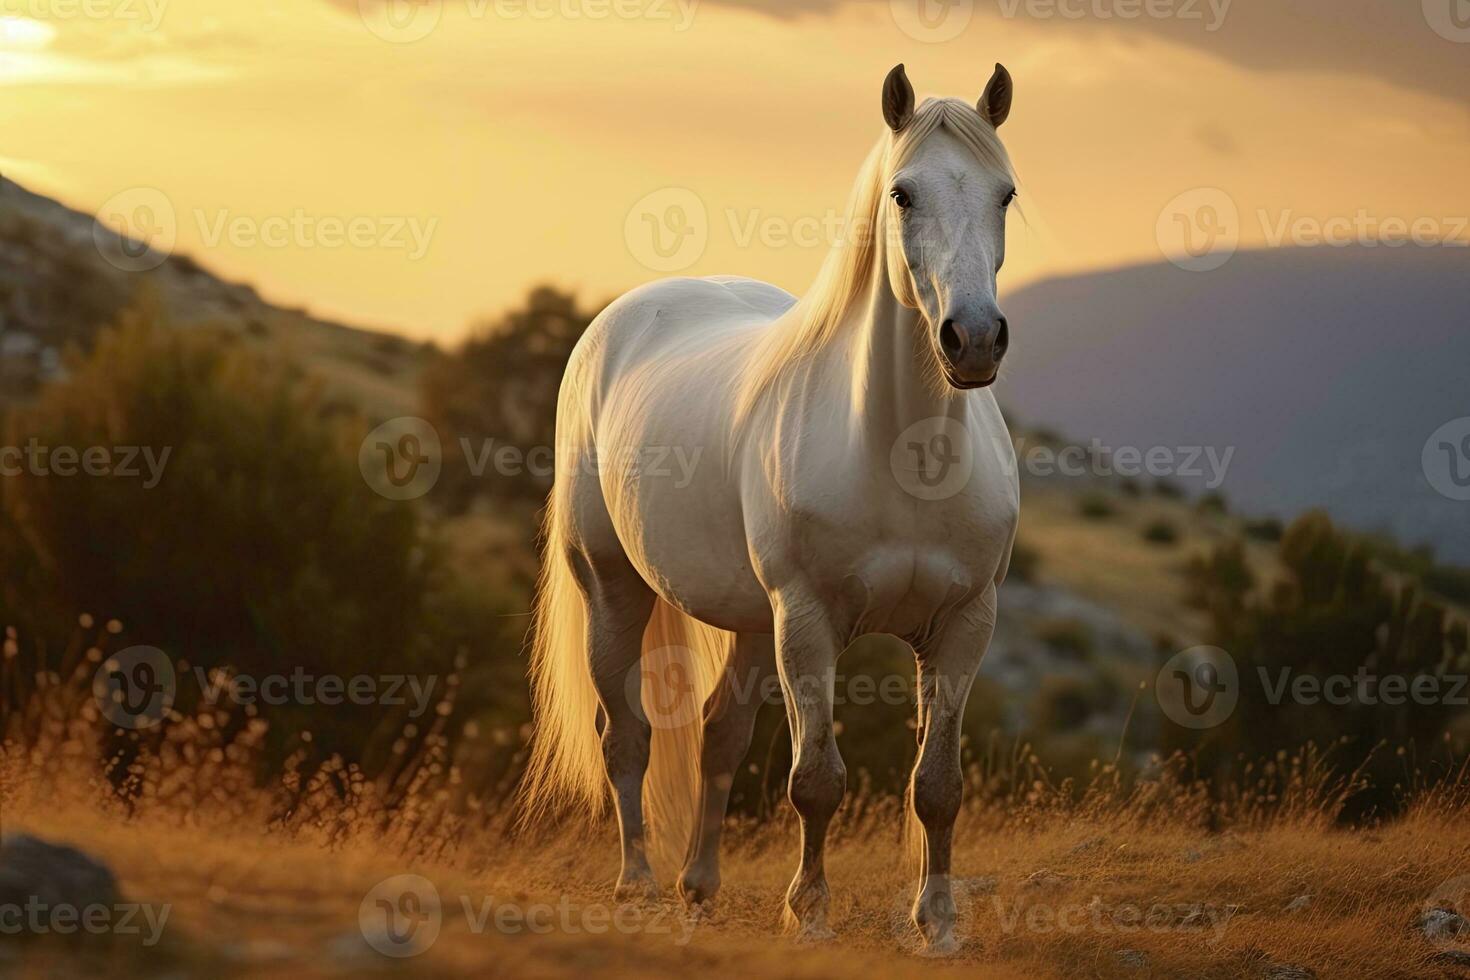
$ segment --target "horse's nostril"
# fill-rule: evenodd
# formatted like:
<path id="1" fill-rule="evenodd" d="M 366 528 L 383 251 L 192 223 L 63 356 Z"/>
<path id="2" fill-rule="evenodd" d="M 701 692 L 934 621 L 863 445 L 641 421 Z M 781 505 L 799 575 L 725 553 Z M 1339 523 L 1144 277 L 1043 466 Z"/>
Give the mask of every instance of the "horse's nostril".
<path id="1" fill-rule="evenodd" d="M 947 356 L 953 360 L 958 358 L 963 350 L 963 341 L 959 332 L 955 327 L 952 319 L 943 321 L 939 335 L 941 346 Z"/>
<path id="2" fill-rule="evenodd" d="M 993 358 L 998 361 L 1005 353 L 1008 348 L 1009 339 L 1008 322 L 1003 315 L 999 319 L 999 330 L 992 349 L 993 353 Z"/>

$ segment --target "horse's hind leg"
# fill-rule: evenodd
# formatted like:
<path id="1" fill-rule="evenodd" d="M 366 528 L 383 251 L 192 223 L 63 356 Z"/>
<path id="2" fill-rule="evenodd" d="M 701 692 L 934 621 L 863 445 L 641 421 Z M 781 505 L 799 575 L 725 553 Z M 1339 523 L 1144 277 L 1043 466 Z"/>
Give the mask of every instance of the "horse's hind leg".
<path id="1" fill-rule="evenodd" d="M 656 598 L 620 551 L 602 553 L 591 559 L 584 555 L 573 556 L 573 568 L 587 600 L 587 645 L 590 668 L 600 705 L 601 737 L 605 764 L 618 815 L 623 862 L 615 893 L 617 899 L 657 896 L 657 886 L 647 859 L 641 788 L 650 758 L 651 725 L 638 709 L 639 673 L 643 634 Z"/>
<path id="2" fill-rule="evenodd" d="M 719 850 L 721 833 L 734 775 L 748 752 L 758 711 L 767 693 L 768 680 L 775 675 L 774 637 L 769 634 L 739 633 L 720 682 L 705 704 L 699 802 L 687 860 L 677 887 L 686 904 L 699 904 L 713 899 L 720 885 Z"/>

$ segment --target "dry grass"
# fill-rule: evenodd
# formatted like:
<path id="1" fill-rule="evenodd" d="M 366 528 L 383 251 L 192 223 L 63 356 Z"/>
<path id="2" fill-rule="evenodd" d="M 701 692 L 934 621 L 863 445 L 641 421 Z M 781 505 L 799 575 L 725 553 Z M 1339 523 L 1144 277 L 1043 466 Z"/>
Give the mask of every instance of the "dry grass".
<path id="1" fill-rule="evenodd" d="M 693 919 L 672 899 L 615 907 L 616 842 L 610 825 L 551 827 L 536 839 L 509 835 L 508 786 L 486 799 L 462 794 L 463 776 L 432 741 L 390 773 L 371 777 L 336 761 L 257 781 L 259 726 L 211 715 L 174 719 L 152 735 L 122 742 L 136 750 L 125 764 L 97 764 L 113 735 L 75 686 L 50 677 L 8 721 L 0 764 L 4 826 L 81 847 L 112 865 L 129 900 L 171 909 L 161 942 L 145 948 L 136 937 L 113 936 L 81 946 L 51 939 L 0 949 L 0 969 L 19 976 L 354 976 L 368 972 L 410 976 L 682 975 L 706 970 L 760 976 L 912 975 L 1237 977 L 1289 963 L 1326 976 L 1460 976 L 1412 926 L 1442 883 L 1470 872 L 1466 779 L 1423 794 L 1404 818 L 1369 830 L 1334 830 L 1331 817 L 1345 789 L 1313 755 L 1288 760 L 1260 786 L 1214 801 L 1167 766 L 1130 787 L 1106 766 L 1086 793 L 1050 785 L 1020 752 L 971 771 L 972 796 L 957 828 L 955 864 L 962 947 L 942 962 L 919 956 L 906 918 L 915 883 L 901 847 L 898 801 L 854 792 L 833 831 L 829 860 L 836 942 L 800 947 L 779 935 L 779 906 L 796 857 L 796 827 L 786 808 L 766 825 L 731 825 L 720 900 L 710 913 Z M 440 900 L 442 931 L 418 956 L 391 959 L 371 949 L 358 918 L 367 898 L 402 894 L 399 875 L 430 880 Z"/>

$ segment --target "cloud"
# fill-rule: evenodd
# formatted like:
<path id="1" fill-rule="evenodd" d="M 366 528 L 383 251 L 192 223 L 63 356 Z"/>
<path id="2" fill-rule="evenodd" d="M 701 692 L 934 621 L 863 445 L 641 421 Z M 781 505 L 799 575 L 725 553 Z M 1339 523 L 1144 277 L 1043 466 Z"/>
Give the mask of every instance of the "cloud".
<path id="1" fill-rule="evenodd" d="M 1053 32 L 1124 31 L 1162 37 L 1254 70 L 1334 71 L 1367 76 L 1462 102 L 1470 102 L 1470 41 L 1457 42 L 1437 32 L 1431 21 L 1454 25 L 1453 8 L 1465 0 L 905 0 L 945 9 L 940 5 L 972 2 L 976 17 L 1014 18 Z M 833 13 L 840 6 L 886 4 L 891 0 L 701 0 L 708 4 L 747 9 L 781 19 Z M 324 0 L 337 9 L 356 15 L 360 0 Z M 363 0 L 373 2 L 468 3 L 472 0 Z M 1175 15 L 1163 17 L 1139 15 L 1151 9 L 1169 9 Z M 973 29 L 952 43 L 973 42 Z M 1444 17 L 1438 17 L 1436 5 L 1444 5 Z"/>

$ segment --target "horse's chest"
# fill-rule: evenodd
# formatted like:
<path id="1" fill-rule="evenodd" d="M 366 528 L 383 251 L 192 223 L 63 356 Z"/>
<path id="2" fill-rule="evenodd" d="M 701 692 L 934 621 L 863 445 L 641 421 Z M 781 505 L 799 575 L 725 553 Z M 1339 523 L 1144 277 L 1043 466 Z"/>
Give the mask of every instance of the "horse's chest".
<path id="1" fill-rule="evenodd" d="M 852 508 L 846 521 L 822 522 L 831 533 L 825 548 L 813 549 L 816 576 L 837 599 L 836 606 L 852 633 L 883 632 L 920 640 L 940 631 L 950 614 L 980 596 L 993 580 L 1014 526 L 1014 499 L 1003 495 L 997 504 L 986 506 L 976 501 L 956 501 L 949 505 L 914 507 L 910 501 L 890 507 Z"/>

